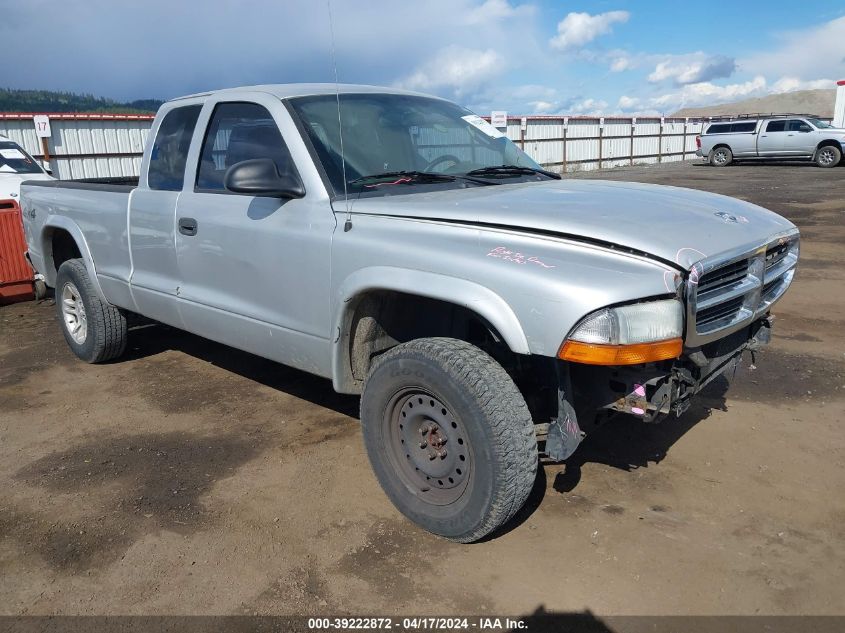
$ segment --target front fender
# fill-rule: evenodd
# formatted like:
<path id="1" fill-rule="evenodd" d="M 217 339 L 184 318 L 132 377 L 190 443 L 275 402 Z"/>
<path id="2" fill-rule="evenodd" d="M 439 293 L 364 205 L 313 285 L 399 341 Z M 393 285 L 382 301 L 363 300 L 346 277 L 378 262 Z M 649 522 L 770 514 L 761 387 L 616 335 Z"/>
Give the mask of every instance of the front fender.
<path id="1" fill-rule="evenodd" d="M 53 258 L 52 245 L 52 233 L 58 229 L 67 231 L 74 240 L 78 248 L 92 284 L 100 299 L 108 302 L 101 288 L 96 269 L 90 250 L 82 232 L 75 222 L 65 216 L 55 215 L 50 215 L 45 221 L 41 231 L 39 243 L 44 265 L 44 270 L 40 272 L 45 276 L 46 282 L 51 288 L 56 286 L 57 267 Z"/>
<path id="2" fill-rule="evenodd" d="M 427 297 L 453 303 L 469 309 L 490 323 L 497 331 L 512 351 L 521 354 L 530 354 L 529 344 L 518 318 L 508 303 L 498 294 L 486 287 L 474 282 L 432 272 L 384 266 L 372 266 L 355 271 L 340 284 L 333 307 L 332 330 L 334 337 L 332 356 L 334 388 L 340 392 L 350 392 L 344 350 L 344 334 L 347 330 L 355 298 L 369 291 L 379 290 L 394 291 Z"/>

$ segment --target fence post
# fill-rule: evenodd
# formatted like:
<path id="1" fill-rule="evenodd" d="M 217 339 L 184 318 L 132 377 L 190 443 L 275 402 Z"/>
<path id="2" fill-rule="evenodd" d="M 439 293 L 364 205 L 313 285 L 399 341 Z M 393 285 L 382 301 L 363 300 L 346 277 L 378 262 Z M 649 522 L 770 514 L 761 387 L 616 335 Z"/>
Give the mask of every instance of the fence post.
<path id="1" fill-rule="evenodd" d="M 600 171 L 603 167 L 602 159 L 603 157 L 603 138 L 604 118 L 600 116 L 599 123 L 598 148 L 598 168 Z"/>
<path id="2" fill-rule="evenodd" d="M 520 120 L 520 145 L 523 152 L 525 151 L 525 141 L 527 126 L 527 117 L 522 117 Z"/>
<path id="3" fill-rule="evenodd" d="M 629 165 L 633 167 L 634 161 L 634 134 L 636 123 L 636 117 L 632 117 L 630 127 L 630 158 Z"/>
<path id="4" fill-rule="evenodd" d="M 567 163 L 567 135 L 568 121 L 568 117 L 564 117 L 563 122 L 563 170 L 565 174 L 568 170 Z"/>
<path id="5" fill-rule="evenodd" d="M 658 153 L 658 163 L 662 163 L 663 149 L 662 141 L 663 139 L 664 117 L 661 116 L 660 119 L 658 139 L 659 144 Z"/>
<path id="6" fill-rule="evenodd" d="M 687 136 L 688 122 L 689 118 L 685 116 L 684 123 L 682 142 L 683 143 L 682 148 L 682 162 L 685 161 L 686 155 L 686 148 Z"/>

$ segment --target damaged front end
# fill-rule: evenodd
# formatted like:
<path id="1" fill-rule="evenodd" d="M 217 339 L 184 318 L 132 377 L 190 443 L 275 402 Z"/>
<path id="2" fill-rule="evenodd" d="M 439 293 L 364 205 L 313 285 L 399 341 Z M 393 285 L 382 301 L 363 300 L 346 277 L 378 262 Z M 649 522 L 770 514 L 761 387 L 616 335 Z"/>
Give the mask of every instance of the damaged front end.
<path id="1" fill-rule="evenodd" d="M 720 375 L 732 377 L 740 363 L 744 352 L 754 353 L 771 340 L 772 319 L 768 315 L 724 338 L 686 351 L 679 359 L 641 365 L 608 367 L 572 364 L 563 362 L 557 362 L 558 394 L 558 416 L 549 424 L 544 453 L 553 461 L 566 460 L 576 449 L 586 434 L 581 428 L 591 425 L 596 416 L 605 413 L 623 413 L 632 415 L 647 423 L 657 423 L 670 414 L 680 416 L 689 408 L 693 397 Z"/>

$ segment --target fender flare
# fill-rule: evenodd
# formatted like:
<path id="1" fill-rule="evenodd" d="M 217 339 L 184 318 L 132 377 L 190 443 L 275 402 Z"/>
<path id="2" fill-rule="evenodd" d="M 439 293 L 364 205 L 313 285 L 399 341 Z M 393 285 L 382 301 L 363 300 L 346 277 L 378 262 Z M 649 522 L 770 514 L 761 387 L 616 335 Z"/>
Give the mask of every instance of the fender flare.
<path id="1" fill-rule="evenodd" d="M 53 258 L 52 247 L 48 239 L 52 229 L 59 229 L 67 231 L 74 240 L 78 248 L 92 284 L 100 299 L 109 304 L 103 292 L 96 272 L 96 268 L 86 240 L 81 230 L 76 223 L 64 216 L 52 215 L 46 219 L 42 228 L 40 242 L 46 270 L 42 272 L 50 286 L 55 287 L 57 271 Z"/>
<path id="2" fill-rule="evenodd" d="M 348 338 L 349 321 L 352 317 L 356 298 L 370 291 L 393 291 L 445 301 L 464 307 L 488 321 L 497 331 L 511 350 L 519 354 L 530 354 L 529 344 L 519 319 L 505 300 L 489 288 L 468 280 L 425 271 L 383 266 L 374 266 L 357 270 L 346 278 L 337 289 L 335 296 L 339 298 L 334 302 L 332 322 L 332 373 L 335 390 L 342 393 L 357 393 L 344 351 Z"/>

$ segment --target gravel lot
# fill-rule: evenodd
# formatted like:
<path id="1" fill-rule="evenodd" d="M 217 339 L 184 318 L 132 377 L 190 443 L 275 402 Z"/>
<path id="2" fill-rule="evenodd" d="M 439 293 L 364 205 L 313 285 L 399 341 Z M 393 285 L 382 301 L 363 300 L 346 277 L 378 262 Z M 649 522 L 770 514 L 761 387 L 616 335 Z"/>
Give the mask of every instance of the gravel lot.
<path id="1" fill-rule="evenodd" d="M 774 344 L 757 358 L 757 370 L 742 369 L 728 392 L 718 380 L 685 416 L 654 427 L 619 419 L 590 437 L 565 465 L 545 465 L 529 504 L 506 533 L 479 545 L 456 545 L 429 535 L 403 519 L 386 500 L 369 469 L 357 420 L 357 398 L 334 395 L 330 383 L 172 329 L 153 325 L 134 331 L 126 359 L 94 367 L 76 361 L 62 339 L 52 304 L 25 303 L 0 308 L 0 614 L 25 614 L 528 614 L 538 610 L 602 614 L 845 614 L 845 169 L 820 169 L 807 165 L 748 165 L 717 169 L 686 163 L 576 175 L 692 187 L 736 196 L 766 206 L 792 219 L 802 230 L 802 258 L 794 286 L 777 308 Z"/>

